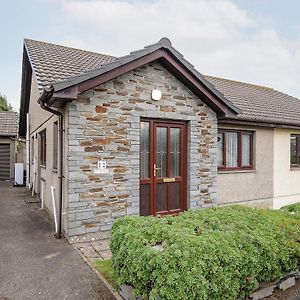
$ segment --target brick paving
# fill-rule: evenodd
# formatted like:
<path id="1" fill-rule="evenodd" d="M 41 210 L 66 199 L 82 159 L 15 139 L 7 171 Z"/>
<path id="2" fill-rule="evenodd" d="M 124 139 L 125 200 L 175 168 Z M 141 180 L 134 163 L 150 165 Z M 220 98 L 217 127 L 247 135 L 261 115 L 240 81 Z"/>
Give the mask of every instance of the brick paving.
<path id="1" fill-rule="evenodd" d="M 78 250 L 79 250 L 82 255 L 92 264 L 93 264 L 95 260 L 97 260 L 102 259 L 100 260 L 110 259 L 112 256 L 111 252 L 109 248 L 109 241 L 110 240 L 107 239 L 103 240 L 91 242 L 87 242 L 75 243 L 72 245 Z"/>

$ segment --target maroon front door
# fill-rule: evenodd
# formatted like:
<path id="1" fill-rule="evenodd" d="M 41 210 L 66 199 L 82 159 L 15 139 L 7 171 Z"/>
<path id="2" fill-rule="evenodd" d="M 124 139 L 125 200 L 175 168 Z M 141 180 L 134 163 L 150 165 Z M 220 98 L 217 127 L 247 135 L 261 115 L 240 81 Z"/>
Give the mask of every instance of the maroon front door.
<path id="1" fill-rule="evenodd" d="M 182 122 L 147 120 L 142 120 L 140 128 L 141 132 L 140 143 L 140 215 L 172 214 L 176 214 L 186 209 L 186 196 L 187 152 L 187 144 L 186 123 Z"/>

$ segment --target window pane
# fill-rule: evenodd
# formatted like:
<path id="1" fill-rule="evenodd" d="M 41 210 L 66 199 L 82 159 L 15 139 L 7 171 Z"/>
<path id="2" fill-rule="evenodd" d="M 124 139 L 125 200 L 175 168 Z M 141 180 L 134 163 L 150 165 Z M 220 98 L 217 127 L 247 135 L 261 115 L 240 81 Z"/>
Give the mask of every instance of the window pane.
<path id="1" fill-rule="evenodd" d="M 140 170 L 141 178 L 149 178 L 149 151 L 150 146 L 149 139 L 149 122 L 141 122 L 140 128 L 141 132 L 140 151 Z"/>
<path id="2" fill-rule="evenodd" d="M 290 141 L 290 163 L 293 164 L 297 164 L 297 138 L 295 136 L 291 136 Z"/>
<path id="3" fill-rule="evenodd" d="M 218 133 L 217 141 L 218 153 L 218 166 L 224 166 L 224 157 L 223 155 L 224 151 L 223 153 L 224 146 L 223 133 Z"/>
<path id="4" fill-rule="evenodd" d="M 157 172 L 156 176 L 159 177 L 166 177 L 167 173 L 167 167 L 166 169 L 167 163 L 167 128 L 163 127 L 157 127 L 156 138 L 156 162 Z"/>
<path id="5" fill-rule="evenodd" d="M 45 166 L 46 166 L 46 130 L 44 130 L 40 132 L 40 163 Z"/>
<path id="6" fill-rule="evenodd" d="M 47 154 L 46 147 L 46 132 L 45 130 L 43 136 L 44 142 L 43 140 L 44 154 L 44 165 L 46 165 L 46 152 Z"/>
<path id="7" fill-rule="evenodd" d="M 58 155 L 58 124 L 59 123 L 55 122 L 53 124 L 53 169 L 57 169 Z"/>
<path id="8" fill-rule="evenodd" d="M 226 166 L 229 167 L 237 167 L 238 165 L 238 134 L 235 132 L 226 132 Z"/>
<path id="9" fill-rule="evenodd" d="M 249 166 L 251 163 L 251 138 L 250 134 L 242 134 L 242 166 Z"/>
<path id="10" fill-rule="evenodd" d="M 170 131 L 170 176 L 173 177 L 180 176 L 180 128 L 171 128 Z"/>

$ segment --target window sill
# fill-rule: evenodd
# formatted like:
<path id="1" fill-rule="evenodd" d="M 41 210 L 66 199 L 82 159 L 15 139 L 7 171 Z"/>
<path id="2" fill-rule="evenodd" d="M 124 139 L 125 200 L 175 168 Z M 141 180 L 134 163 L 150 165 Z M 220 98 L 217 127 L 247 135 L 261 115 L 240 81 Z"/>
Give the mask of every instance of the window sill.
<path id="1" fill-rule="evenodd" d="M 241 173 L 256 173 L 256 170 L 252 169 L 251 170 L 247 169 L 249 170 L 220 170 L 219 169 L 218 174 L 226 174 Z"/>
<path id="2" fill-rule="evenodd" d="M 46 169 L 46 165 L 40 165 L 41 168 Z"/>
<path id="3" fill-rule="evenodd" d="M 300 171 L 300 166 L 290 166 L 290 171 Z"/>
<path id="4" fill-rule="evenodd" d="M 54 173 L 57 173 L 57 169 L 52 169 L 53 174 Z"/>

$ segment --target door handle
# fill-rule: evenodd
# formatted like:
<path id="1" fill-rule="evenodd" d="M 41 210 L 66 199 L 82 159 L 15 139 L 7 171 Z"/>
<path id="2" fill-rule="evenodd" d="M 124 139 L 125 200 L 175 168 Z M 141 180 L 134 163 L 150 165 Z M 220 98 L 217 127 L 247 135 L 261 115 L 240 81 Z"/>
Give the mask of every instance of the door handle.
<path id="1" fill-rule="evenodd" d="M 154 163 L 154 176 L 156 177 L 157 170 L 160 170 L 161 168 L 156 167 L 156 163 Z"/>

